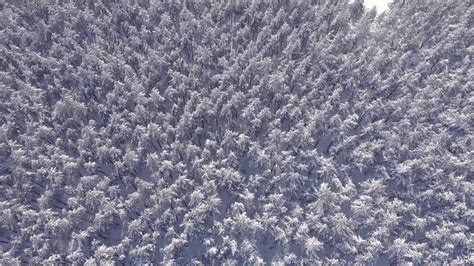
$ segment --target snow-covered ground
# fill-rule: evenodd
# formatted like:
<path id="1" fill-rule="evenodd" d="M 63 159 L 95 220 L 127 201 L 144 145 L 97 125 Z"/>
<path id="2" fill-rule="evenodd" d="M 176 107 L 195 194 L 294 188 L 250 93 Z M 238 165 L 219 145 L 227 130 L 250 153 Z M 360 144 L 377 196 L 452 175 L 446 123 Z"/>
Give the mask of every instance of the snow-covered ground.
<path id="1" fill-rule="evenodd" d="M 369 8 L 376 7 L 377 11 L 381 13 L 388 9 L 388 4 L 393 1 L 391 0 L 365 0 L 365 5 Z"/>

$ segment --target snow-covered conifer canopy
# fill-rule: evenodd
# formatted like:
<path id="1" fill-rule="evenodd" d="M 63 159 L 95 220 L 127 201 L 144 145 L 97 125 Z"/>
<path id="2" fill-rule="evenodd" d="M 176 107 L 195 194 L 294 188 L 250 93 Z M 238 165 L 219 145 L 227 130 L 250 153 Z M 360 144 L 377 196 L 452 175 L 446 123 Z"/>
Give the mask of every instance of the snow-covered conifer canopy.
<path id="1" fill-rule="evenodd" d="M 0 0 L 0 265 L 77 265 L 214 265 L 271 264 L 285 265 L 422 264 L 474 264 L 473 258 L 473 150 L 473 0 L 393 0 L 382 13 L 360 0 L 267 0 L 230 1 L 80 0 L 34 1 Z"/>

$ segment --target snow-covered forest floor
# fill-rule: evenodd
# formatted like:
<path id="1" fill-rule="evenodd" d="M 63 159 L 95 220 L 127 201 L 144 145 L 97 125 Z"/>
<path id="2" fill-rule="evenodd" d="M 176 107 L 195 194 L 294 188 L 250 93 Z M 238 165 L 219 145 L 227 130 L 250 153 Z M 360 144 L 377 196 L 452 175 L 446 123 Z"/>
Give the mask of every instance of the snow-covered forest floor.
<path id="1" fill-rule="evenodd" d="M 0 3 L 0 265 L 24 264 L 165 264 L 220 265 L 275 263 L 312 265 L 319 264 L 456 263 L 474 265 L 473 158 L 473 51 L 473 0 L 395 0 L 382 15 L 364 7 L 362 0 L 264 1 L 184 1 L 122 0 L 27 1 L 7 0 Z"/>

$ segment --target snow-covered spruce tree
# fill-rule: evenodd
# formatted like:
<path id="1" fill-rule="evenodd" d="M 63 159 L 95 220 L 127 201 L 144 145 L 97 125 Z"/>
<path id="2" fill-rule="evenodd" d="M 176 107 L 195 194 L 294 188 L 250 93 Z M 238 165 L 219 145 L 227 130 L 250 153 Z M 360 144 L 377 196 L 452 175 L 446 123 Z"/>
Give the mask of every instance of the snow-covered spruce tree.
<path id="1" fill-rule="evenodd" d="M 118 1 L 8 1 L 0 5 L 0 264 L 161 264 L 282 263 L 286 264 L 419 263 L 450 263 L 473 264 L 473 128 L 473 1 L 438 1 L 394 0 L 382 15 L 365 8 L 362 0 L 272 1 L 161 1 L 136 0 Z"/>

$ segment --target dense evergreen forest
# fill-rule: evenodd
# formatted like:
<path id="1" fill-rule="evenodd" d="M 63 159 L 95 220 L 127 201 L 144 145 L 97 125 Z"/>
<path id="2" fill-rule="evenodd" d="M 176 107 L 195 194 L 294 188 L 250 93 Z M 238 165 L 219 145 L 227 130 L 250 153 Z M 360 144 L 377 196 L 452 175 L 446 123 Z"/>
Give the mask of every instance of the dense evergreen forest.
<path id="1" fill-rule="evenodd" d="M 166 264 L 216 265 L 267 264 L 342 264 L 437 263 L 474 264 L 474 183 L 474 135 L 473 0 L 395 0 L 383 14 L 364 6 L 363 0 L 332 0 L 292 1 L 275 0 L 231 1 L 80 0 L 32 1 L 7 0 L 0 3 L 0 265 L 31 264 L 117 265 Z"/>

